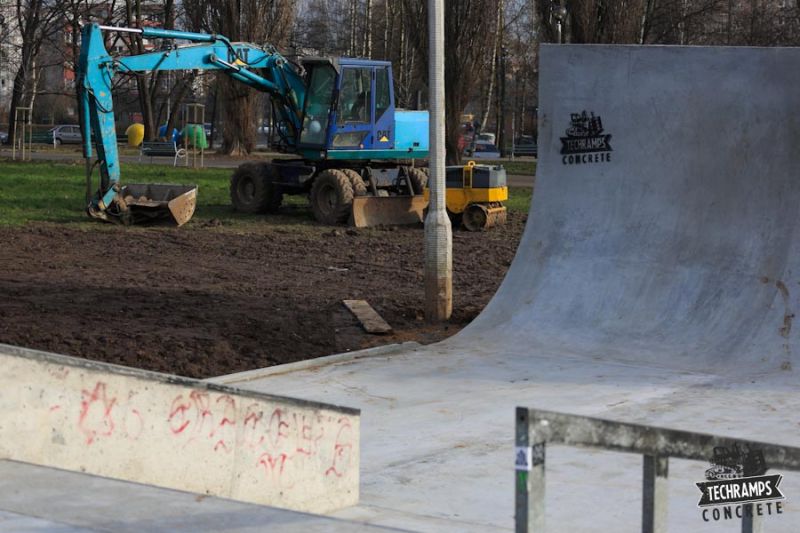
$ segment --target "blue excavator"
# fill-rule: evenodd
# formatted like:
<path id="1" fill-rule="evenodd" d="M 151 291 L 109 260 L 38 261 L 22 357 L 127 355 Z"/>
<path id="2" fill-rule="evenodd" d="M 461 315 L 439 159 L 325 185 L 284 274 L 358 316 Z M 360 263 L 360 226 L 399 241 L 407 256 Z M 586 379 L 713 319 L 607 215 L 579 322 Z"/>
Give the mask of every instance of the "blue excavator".
<path id="1" fill-rule="evenodd" d="M 283 150 L 296 154 L 297 158 L 243 163 L 231 176 L 230 195 L 235 210 L 252 213 L 277 211 L 285 194 L 308 194 L 313 212 L 319 222 L 334 224 L 350 221 L 357 226 L 422 221 L 427 177 L 425 170 L 414 166 L 414 161 L 428 156 L 428 112 L 396 110 L 391 63 L 383 61 L 343 58 L 305 58 L 297 65 L 271 47 L 230 41 L 225 36 L 154 28 L 127 28 L 88 24 L 83 27 L 78 76 L 84 156 L 87 164 L 87 181 L 91 183 L 95 168 L 99 168 L 99 186 L 86 211 L 93 218 L 125 224 L 160 220 L 180 225 L 191 219 L 196 203 L 197 186 L 121 183 L 112 92 L 114 76 L 166 70 L 216 70 L 241 83 L 270 95 L 277 111 L 277 130 Z M 113 57 L 105 47 L 106 34 L 113 32 L 137 33 L 143 38 L 184 45 L 162 46 L 160 50 L 134 56 Z M 93 162 L 92 139 L 97 153 Z"/>

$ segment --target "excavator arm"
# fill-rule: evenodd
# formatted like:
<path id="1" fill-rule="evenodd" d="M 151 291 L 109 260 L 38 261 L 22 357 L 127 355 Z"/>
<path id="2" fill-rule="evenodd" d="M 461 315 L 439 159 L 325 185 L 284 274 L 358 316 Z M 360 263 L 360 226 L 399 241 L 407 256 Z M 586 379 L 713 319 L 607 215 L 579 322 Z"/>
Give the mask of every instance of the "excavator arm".
<path id="1" fill-rule="evenodd" d="M 83 27 L 81 52 L 78 68 L 79 97 L 81 108 L 81 124 L 84 135 L 83 150 L 87 163 L 87 180 L 91 180 L 94 165 L 90 163 L 93 154 L 92 139 L 95 144 L 100 175 L 100 187 L 87 208 L 90 216 L 106 220 L 131 223 L 136 221 L 135 212 L 137 208 L 148 217 L 179 208 L 185 218 L 186 206 L 169 206 L 177 197 L 194 191 L 167 190 L 163 198 L 144 198 L 139 203 L 133 194 L 126 195 L 119 185 L 120 173 L 112 94 L 113 79 L 117 74 L 171 70 L 218 70 L 235 80 L 270 95 L 277 104 L 278 112 L 285 126 L 284 139 L 289 146 L 296 146 L 302 126 L 302 113 L 306 90 L 306 83 L 298 69 L 271 47 L 261 47 L 246 43 L 232 43 L 225 36 L 152 28 L 130 28 L 112 27 L 90 24 Z M 112 57 L 105 48 L 104 32 L 119 32 L 138 33 L 144 38 L 153 38 L 189 41 L 194 44 L 173 47 L 155 52 L 125 57 Z M 143 191 L 142 186 L 133 185 L 131 190 Z"/>

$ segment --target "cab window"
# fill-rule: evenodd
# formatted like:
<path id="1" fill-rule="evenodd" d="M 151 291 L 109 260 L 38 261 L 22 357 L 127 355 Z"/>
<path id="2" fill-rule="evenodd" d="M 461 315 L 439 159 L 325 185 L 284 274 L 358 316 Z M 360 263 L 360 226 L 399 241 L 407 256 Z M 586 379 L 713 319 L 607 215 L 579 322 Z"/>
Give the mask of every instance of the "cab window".
<path id="1" fill-rule="evenodd" d="M 364 123 L 368 125 L 371 121 L 371 68 L 344 68 L 342 72 L 342 79 L 337 112 L 337 122 L 341 124 Z"/>
<path id="2" fill-rule="evenodd" d="M 386 111 L 390 105 L 390 97 L 389 74 L 387 68 L 377 68 L 376 73 L 375 93 L 376 101 L 376 122 Z"/>
<path id="3" fill-rule="evenodd" d="M 326 65 L 318 65 L 313 68 L 310 76 L 309 89 L 305 103 L 305 113 L 300 141 L 301 144 L 314 145 L 325 145 L 330 111 L 333 97 L 336 76 L 336 72 L 332 66 Z"/>

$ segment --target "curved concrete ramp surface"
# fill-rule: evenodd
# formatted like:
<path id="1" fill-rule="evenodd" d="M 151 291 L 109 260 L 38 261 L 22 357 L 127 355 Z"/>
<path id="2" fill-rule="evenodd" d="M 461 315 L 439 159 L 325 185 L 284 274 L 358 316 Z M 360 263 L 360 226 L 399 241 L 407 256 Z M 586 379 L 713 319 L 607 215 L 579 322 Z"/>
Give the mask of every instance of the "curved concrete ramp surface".
<path id="1" fill-rule="evenodd" d="M 792 327 L 800 289 L 800 158 L 800 68 L 800 50 L 666 47 L 604 47 L 568 46 L 544 49 L 541 58 L 539 161 L 532 211 L 518 254 L 499 292 L 478 320 L 461 335 L 460 341 L 525 343 L 538 353 L 573 354 L 733 374 L 780 371 L 793 365 L 800 326 Z M 567 135 L 573 113 L 597 117 L 604 131 L 583 137 Z M 577 152 L 585 147 L 600 149 L 593 152 Z"/>
<path id="2" fill-rule="evenodd" d="M 531 214 L 517 255 L 497 295 L 475 322 L 452 339 L 433 346 L 310 363 L 304 368 L 278 368 L 222 379 L 243 387 L 355 406 L 362 411 L 362 488 L 360 505 L 336 515 L 421 531 L 495 531 L 513 528 L 514 500 L 513 441 L 514 407 L 523 406 L 795 446 L 800 445 L 800 398 L 795 359 L 798 330 L 793 324 L 800 284 L 798 149 L 800 145 L 800 49 L 685 48 L 605 46 L 543 47 L 540 66 L 539 167 Z M 548 450 L 546 521 L 551 531 L 638 531 L 641 523 L 641 457 L 552 446 Z M 696 482 L 702 481 L 708 462 L 670 461 L 668 531 L 731 531 L 740 528 L 736 520 L 705 521 L 699 509 Z M 783 514 L 763 518 L 768 531 L 796 531 L 800 518 L 791 501 L 800 497 L 800 475 L 780 471 L 788 502 Z"/>

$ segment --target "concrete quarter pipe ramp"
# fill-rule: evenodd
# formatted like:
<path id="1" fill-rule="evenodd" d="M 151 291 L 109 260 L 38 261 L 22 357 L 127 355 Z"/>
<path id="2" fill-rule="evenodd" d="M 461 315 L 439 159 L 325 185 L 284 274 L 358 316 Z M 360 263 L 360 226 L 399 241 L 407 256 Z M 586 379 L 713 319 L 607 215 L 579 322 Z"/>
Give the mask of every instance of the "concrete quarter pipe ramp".
<path id="1" fill-rule="evenodd" d="M 650 363 L 682 369 L 746 375 L 792 369 L 798 329 L 792 327 L 800 289 L 800 234 L 797 230 L 800 207 L 800 99 L 798 95 L 800 50 L 662 47 L 563 47 L 544 49 L 541 60 L 539 144 L 542 148 L 532 214 L 513 266 L 494 300 L 464 336 L 475 336 L 485 331 L 513 342 L 523 342 L 537 351 L 599 356 L 604 359 Z"/>
<path id="2" fill-rule="evenodd" d="M 519 405 L 798 446 L 800 430 L 794 314 L 798 307 L 800 247 L 797 229 L 800 191 L 796 161 L 800 137 L 800 49 L 561 46 L 541 49 L 539 164 L 531 214 L 517 256 L 496 296 L 476 321 L 454 338 L 438 345 L 275 374 L 270 370 L 222 379 L 251 389 L 298 393 L 362 408 L 362 504 L 337 515 L 425 531 L 483 531 L 513 527 L 513 409 Z M 548 454 L 547 522 L 552 531 L 636 531 L 640 526 L 641 459 L 554 447 Z M 708 464 L 670 462 L 669 528 L 675 531 L 725 531 L 739 528 L 738 522 L 705 520 L 697 508 L 697 487 Z M 800 521 L 790 502 L 782 515 L 765 519 L 769 531 L 795 531 Z M 787 473 L 784 484 L 789 502 L 800 490 L 796 474 Z"/>

